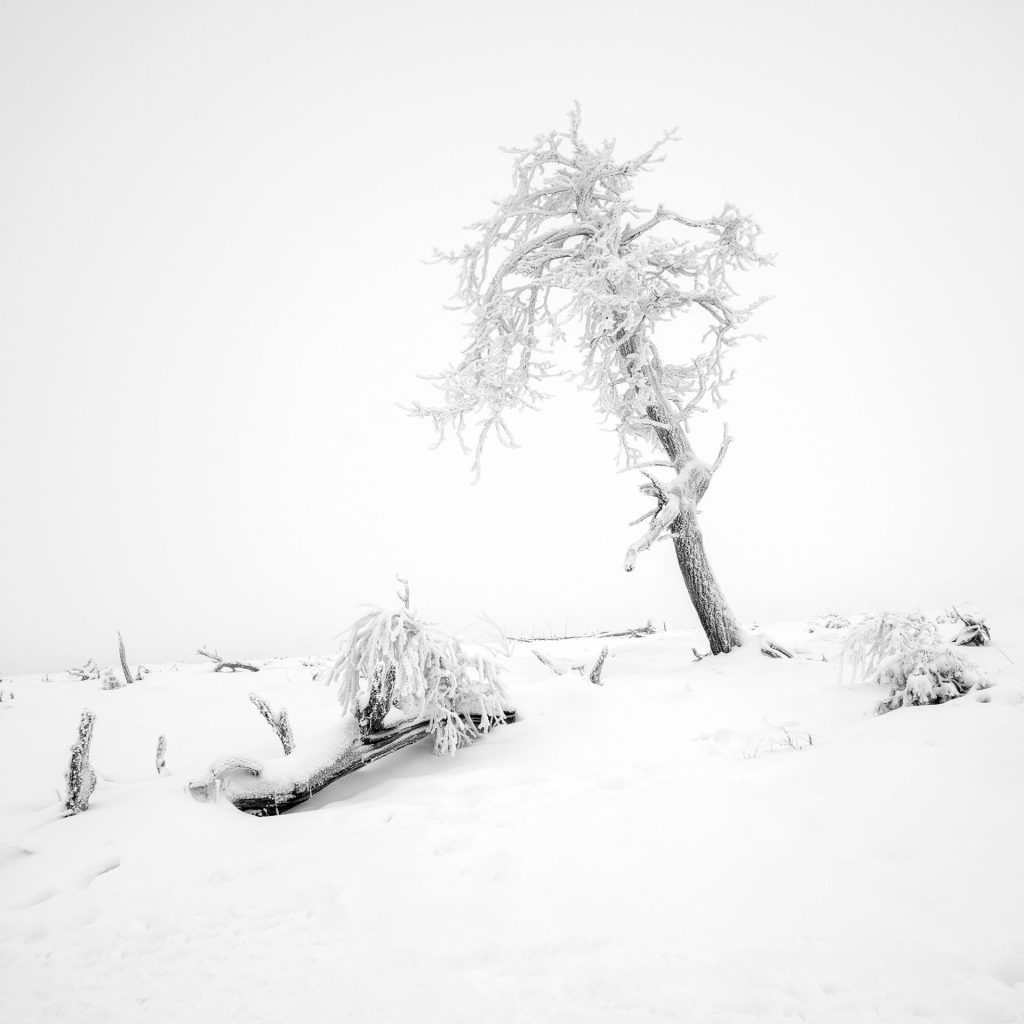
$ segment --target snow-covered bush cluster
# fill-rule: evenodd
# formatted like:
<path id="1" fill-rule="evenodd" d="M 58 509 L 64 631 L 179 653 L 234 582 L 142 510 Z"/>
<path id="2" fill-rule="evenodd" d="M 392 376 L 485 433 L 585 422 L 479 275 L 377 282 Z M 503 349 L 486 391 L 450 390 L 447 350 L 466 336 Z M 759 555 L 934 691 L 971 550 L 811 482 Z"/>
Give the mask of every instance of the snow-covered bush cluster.
<path id="1" fill-rule="evenodd" d="M 852 628 L 843 641 L 839 673 L 849 668 L 853 677 L 888 688 L 887 696 L 876 706 L 876 712 L 881 714 L 901 707 L 942 703 L 960 696 L 972 689 L 988 685 L 985 675 L 942 643 L 935 623 L 919 614 L 875 613 Z"/>
<path id="2" fill-rule="evenodd" d="M 111 690 L 121 688 L 127 685 L 125 679 L 118 675 L 113 666 L 108 666 L 100 670 L 100 681 L 101 689 L 106 690 Z"/>
<path id="3" fill-rule="evenodd" d="M 328 677 L 328 683 L 338 682 L 338 699 L 344 711 L 358 715 L 363 732 L 377 732 L 409 721 L 428 720 L 436 754 L 451 754 L 505 718 L 507 698 L 494 657 L 484 648 L 467 649 L 458 639 L 436 628 L 409 608 L 407 587 L 400 609 L 389 611 L 377 609 L 358 619 L 349 630 L 341 652 Z"/>
<path id="4" fill-rule="evenodd" d="M 990 630 L 983 620 L 969 614 L 965 615 L 953 609 L 957 619 L 962 623 L 962 627 L 953 638 L 953 644 L 960 646 L 987 646 L 991 641 L 991 635 Z"/>
<path id="5" fill-rule="evenodd" d="M 90 657 L 82 667 L 73 667 L 66 670 L 69 676 L 80 681 L 98 680 L 102 671 Z"/>

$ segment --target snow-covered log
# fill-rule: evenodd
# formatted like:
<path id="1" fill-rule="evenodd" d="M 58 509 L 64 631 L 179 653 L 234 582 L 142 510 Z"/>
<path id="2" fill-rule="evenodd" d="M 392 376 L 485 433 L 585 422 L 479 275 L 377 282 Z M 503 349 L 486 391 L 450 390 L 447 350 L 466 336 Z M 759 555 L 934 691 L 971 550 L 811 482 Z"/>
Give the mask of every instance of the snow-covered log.
<path id="1" fill-rule="evenodd" d="M 202 775 L 189 783 L 189 790 L 197 800 L 210 800 L 223 796 L 241 810 L 257 816 L 280 814 L 302 803 L 330 784 L 388 755 L 426 738 L 431 732 L 431 722 L 425 719 L 373 734 L 361 732 L 357 717 L 349 713 L 335 726 L 312 738 L 287 756 L 262 762 L 244 757 L 229 757 L 217 761 Z M 484 722 L 477 716 L 468 716 L 467 728 L 480 732 L 493 727 L 497 722 Z M 515 722 L 515 711 L 506 711 L 504 722 Z"/>

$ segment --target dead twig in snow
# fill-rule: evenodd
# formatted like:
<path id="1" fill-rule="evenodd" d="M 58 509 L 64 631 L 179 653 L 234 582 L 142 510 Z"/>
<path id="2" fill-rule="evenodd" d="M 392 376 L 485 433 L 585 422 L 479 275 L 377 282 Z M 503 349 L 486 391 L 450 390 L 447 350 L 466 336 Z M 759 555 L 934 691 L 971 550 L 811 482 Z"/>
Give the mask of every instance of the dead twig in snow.
<path id="1" fill-rule="evenodd" d="M 166 767 L 166 754 L 167 744 L 166 737 L 161 734 L 158 739 L 155 757 L 155 763 L 157 774 L 162 776 L 170 774 Z"/>
<path id="2" fill-rule="evenodd" d="M 239 661 L 224 660 L 215 649 L 211 652 L 203 648 L 199 648 L 196 653 L 217 663 L 214 672 L 227 671 L 234 672 L 238 670 L 244 670 L 254 672 L 258 672 L 259 668 L 253 664 Z"/>
<path id="3" fill-rule="evenodd" d="M 295 744 L 286 709 L 282 707 L 276 715 L 272 712 L 268 704 L 255 693 L 249 693 L 250 700 L 274 731 L 281 743 L 285 754 L 289 754 L 293 751 Z"/>
<path id="4" fill-rule="evenodd" d="M 65 776 L 67 791 L 65 799 L 65 812 L 67 816 L 87 810 L 89 800 L 96 784 L 96 775 L 89 762 L 89 754 L 95 715 L 89 709 L 84 709 L 81 714 L 78 730 L 78 738 L 71 748 L 71 756 Z"/>

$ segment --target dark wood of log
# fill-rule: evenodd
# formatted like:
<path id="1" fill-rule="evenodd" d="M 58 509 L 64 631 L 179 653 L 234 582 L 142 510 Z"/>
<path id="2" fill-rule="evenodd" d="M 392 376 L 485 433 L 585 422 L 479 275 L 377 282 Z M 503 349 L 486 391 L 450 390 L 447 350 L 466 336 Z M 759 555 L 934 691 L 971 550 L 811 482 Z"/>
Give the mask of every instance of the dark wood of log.
<path id="1" fill-rule="evenodd" d="M 346 748 L 334 759 L 312 771 L 307 779 L 288 792 L 251 795 L 240 793 L 233 795 L 229 792 L 225 794 L 237 808 L 255 816 L 278 815 L 305 802 L 318 792 L 340 779 L 388 755 L 425 738 L 429 732 L 429 721 L 422 720 L 405 726 L 361 735 L 356 743 Z M 513 723 L 517 717 L 515 711 L 507 711 L 505 723 Z M 480 715 L 470 715 L 470 719 L 478 729 L 482 723 Z"/>

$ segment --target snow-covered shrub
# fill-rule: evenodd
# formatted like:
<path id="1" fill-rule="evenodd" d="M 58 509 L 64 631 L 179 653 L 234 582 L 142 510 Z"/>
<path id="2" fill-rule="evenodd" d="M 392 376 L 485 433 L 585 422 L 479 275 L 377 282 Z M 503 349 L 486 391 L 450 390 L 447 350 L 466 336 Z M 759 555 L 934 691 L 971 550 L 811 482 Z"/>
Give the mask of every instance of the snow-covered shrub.
<path id="1" fill-rule="evenodd" d="M 83 666 L 75 668 L 70 668 L 66 670 L 71 677 L 82 681 L 87 681 L 100 678 L 100 669 L 91 657 Z"/>
<path id="2" fill-rule="evenodd" d="M 954 609 L 956 616 L 963 625 L 953 639 L 953 644 L 959 646 L 987 646 L 991 640 L 991 636 L 989 628 L 985 623 L 983 619 L 979 619 L 969 614 L 965 615 Z"/>
<path id="3" fill-rule="evenodd" d="M 935 623 L 919 614 L 876 613 L 852 628 L 843 643 L 840 664 L 840 675 L 848 666 L 854 678 L 859 677 L 887 688 L 889 694 L 875 707 L 878 714 L 901 707 L 942 703 L 960 696 L 975 687 L 982 688 L 988 684 L 985 676 L 957 654 L 941 643 Z"/>
<path id="4" fill-rule="evenodd" d="M 103 668 L 100 672 L 99 678 L 102 690 L 111 690 L 121 688 L 127 685 L 125 679 L 119 676 L 111 665 Z"/>
<path id="5" fill-rule="evenodd" d="M 400 608 L 390 611 L 378 609 L 363 616 L 350 627 L 327 681 L 338 683 L 338 699 L 344 711 L 358 715 L 362 731 L 372 734 L 408 721 L 428 720 L 436 754 L 449 754 L 488 730 L 493 723 L 504 721 L 507 699 L 493 655 L 482 647 L 468 651 L 457 638 L 436 628 L 409 608 L 407 587 Z"/>
<path id="6" fill-rule="evenodd" d="M 938 646 L 928 646 L 884 659 L 877 672 L 878 682 L 889 689 L 888 696 L 876 706 L 876 712 L 880 714 L 902 707 L 943 703 L 956 698 L 974 688 L 984 688 L 989 683 L 983 674 L 951 650 Z"/>

